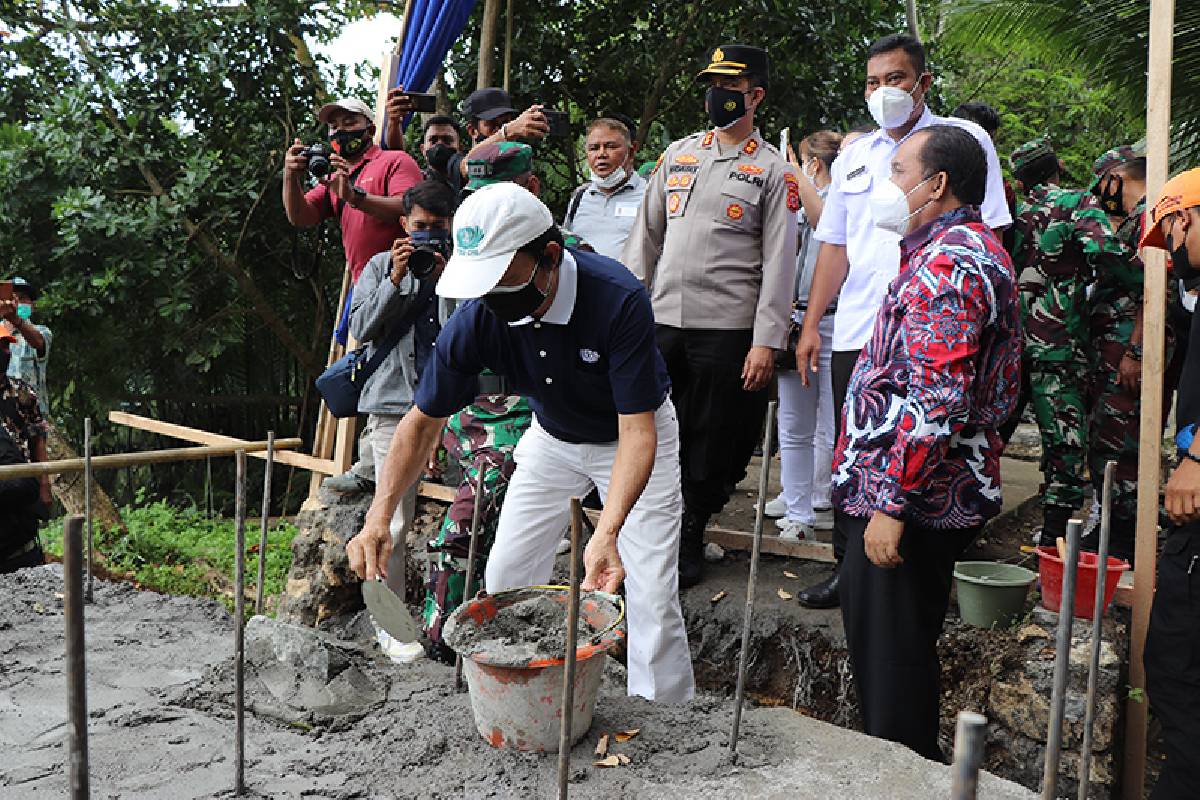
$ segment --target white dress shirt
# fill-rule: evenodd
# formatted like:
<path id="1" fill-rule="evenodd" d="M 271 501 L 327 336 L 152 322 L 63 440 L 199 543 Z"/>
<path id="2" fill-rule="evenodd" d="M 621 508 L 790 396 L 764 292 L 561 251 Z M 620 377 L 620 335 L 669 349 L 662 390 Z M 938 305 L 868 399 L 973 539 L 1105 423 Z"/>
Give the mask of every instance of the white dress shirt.
<path id="1" fill-rule="evenodd" d="M 850 270 L 838 296 L 832 350 L 841 352 L 861 349 L 868 340 L 888 285 L 898 273 L 900 236 L 875 227 L 868 201 L 874 182 L 890 180 L 892 158 L 901 141 L 893 140 L 882 128 L 853 142 L 833 163 L 831 185 L 815 235 L 818 241 L 846 247 Z M 933 115 L 926 106 L 912 132 L 936 124 L 954 125 L 970 132 L 982 145 L 987 161 L 987 181 L 985 198 L 981 208 L 983 221 L 993 229 L 1010 225 L 1012 220 L 1006 201 L 1000 163 L 991 139 L 979 125 L 963 119 Z"/>

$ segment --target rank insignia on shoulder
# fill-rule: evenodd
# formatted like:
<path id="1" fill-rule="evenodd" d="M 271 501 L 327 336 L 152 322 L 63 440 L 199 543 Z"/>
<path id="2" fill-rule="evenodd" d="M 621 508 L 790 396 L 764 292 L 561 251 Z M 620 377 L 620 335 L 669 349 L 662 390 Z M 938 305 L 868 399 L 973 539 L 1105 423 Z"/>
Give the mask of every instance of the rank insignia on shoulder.
<path id="1" fill-rule="evenodd" d="M 759 175 L 764 172 L 764 168 L 750 164 L 741 164 L 737 166 L 737 171 L 747 174 L 755 175 Z"/>
<path id="2" fill-rule="evenodd" d="M 696 156 L 689 154 L 681 154 L 676 156 L 673 163 L 681 165 L 692 165 L 697 164 L 699 160 Z"/>
<path id="3" fill-rule="evenodd" d="M 715 133 L 711 130 L 706 133 L 701 142 L 701 147 L 706 149 L 711 147 L 715 137 Z"/>
<path id="4" fill-rule="evenodd" d="M 749 139 L 742 149 L 742 153 L 749 156 L 754 154 L 759 148 L 758 140 L 753 139 Z"/>
<path id="5" fill-rule="evenodd" d="M 790 211 L 794 212 L 798 211 L 800 207 L 799 186 L 798 179 L 791 171 L 783 173 L 787 191 L 787 206 Z"/>
<path id="6" fill-rule="evenodd" d="M 741 220 L 744 215 L 744 210 L 741 204 L 735 203 L 730 203 L 726 209 L 726 214 L 729 219 L 735 221 Z"/>
<path id="7" fill-rule="evenodd" d="M 851 180 L 865 173 L 867 168 L 863 165 L 853 170 L 846 175 L 846 180 Z"/>

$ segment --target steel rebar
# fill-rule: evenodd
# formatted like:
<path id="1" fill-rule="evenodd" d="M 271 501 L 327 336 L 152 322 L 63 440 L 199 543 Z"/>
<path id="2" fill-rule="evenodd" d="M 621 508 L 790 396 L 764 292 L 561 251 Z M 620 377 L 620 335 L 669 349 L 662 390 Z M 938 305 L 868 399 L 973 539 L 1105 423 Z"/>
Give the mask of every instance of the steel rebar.
<path id="1" fill-rule="evenodd" d="M 567 800 L 570 771 L 571 734 L 573 724 L 574 686 L 576 670 L 576 653 L 580 582 L 579 570 L 581 559 L 580 541 L 582 537 L 583 510 L 580 498 L 572 498 L 570 502 L 570 575 L 568 591 L 566 640 L 558 762 L 558 800 Z"/>
<path id="2" fill-rule="evenodd" d="M 952 769 L 952 781 L 951 800 L 975 800 L 977 793 L 978 776 L 982 764 L 986 742 L 987 720 L 982 714 L 968 711 L 960 711 L 957 718 L 954 746 L 954 757 Z"/>
<path id="3" fill-rule="evenodd" d="M 234 793 L 238 796 L 245 794 L 244 767 L 244 735 L 245 731 L 244 706 L 244 609 L 245 579 L 245 521 L 246 509 L 245 486 L 246 454 L 245 450 L 237 450 L 236 455 L 235 515 L 235 596 L 234 600 L 235 634 L 235 722 Z"/>
<path id="4" fill-rule="evenodd" d="M 89 604 L 93 602 L 93 559 L 94 555 L 93 534 L 92 489 L 93 476 L 91 458 L 91 417 L 84 419 L 84 516 L 86 528 L 86 577 L 85 600 Z"/>
<path id="5" fill-rule="evenodd" d="M 1101 521 L 1094 600 L 1091 648 L 1085 707 L 1085 715 L 1079 774 L 1079 800 L 1087 800 L 1090 781 L 1090 772 L 1092 757 L 1093 729 L 1101 649 L 1104 605 L 1106 590 L 1107 562 L 1111 533 L 1111 511 L 1116 462 L 1110 460 L 1105 464 L 1101 509 Z"/>
<path id="6" fill-rule="evenodd" d="M 468 602 L 472 597 L 471 587 L 474 581 L 475 562 L 477 555 L 478 530 L 481 513 L 481 505 L 483 493 L 483 473 L 486 466 L 482 463 L 485 459 L 479 459 L 476 463 L 477 472 L 474 490 L 474 497 L 472 519 L 468 549 L 468 556 L 464 584 L 462 602 Z M 461 654 L 456 654 L 455 663 L 455 686 L 457 691 L 463 691 L 463 658 Z"/>
<path id="7" fill-rule="evenodd" d="M 1067 526 L 1066 557 L 1063 564 L 1062 592 L 1060 602 L 1053 684 L 1050 707 L 1042 792 L 1042 800 L 1056 800 L 1058 769 L 1060 760 L 1067 685 L 1070 671 L 1069 658 L 1073 621 L 1078 565 L 1079 542 L 1082 524 L 1079 520 L 1071 519 Z"/>
<path id="8" fill-rule="evenodd" d="M 269 431 L 267 437 L 267 454 L 265 467 L 261 517 L 261 527 L 259 544 L 255 602 L 255 615 L 263 614 L 265 566 L 268 544 L 268 528 L 271 494 L 272 471 L 274 460 L 274 431 Z"/>
<path id="9" fill-rule="evenodd" d="M 67 697 L 69 716 L 68 739 L 69 784 L 71 800 L 87 800 L 90 795 L 88 745 L 84 617 L 83 558 L 83 517 L 76 515 L 67 518 L 64 525 L 63 560 L 64 594 L 65 648 L 67 680 Z"/>
<path id="10" fill-rule="evenodd" d="M 750 634 L 765 513 L 766 495 L 768 488 L 770 470 L 772 443 L 777 405 L 777 401 L 770 401 L 766 414 L 753 541 L 739 657 L 733 722 L 729 746 L 731 757 L 736 760 L 737 748 L 745 689 L 745 674 L 748 656 Z"/>

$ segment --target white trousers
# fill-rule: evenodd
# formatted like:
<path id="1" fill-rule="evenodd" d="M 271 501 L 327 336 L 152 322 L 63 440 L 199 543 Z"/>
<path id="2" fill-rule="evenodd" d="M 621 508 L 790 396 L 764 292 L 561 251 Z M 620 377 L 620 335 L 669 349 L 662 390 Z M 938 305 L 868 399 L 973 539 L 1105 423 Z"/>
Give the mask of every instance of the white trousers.
<path id="1" fill-rule="evenodd" d="M 778 431 L 781 460 L 781 483 L 787 518 L 811 525 L 815 522 L 814 506 L 826 508 L 830 506 L 834 419 L 831 367 L 833 315 L 827 315 L 819 324 L 822 343 L 817 374 L 809 373 L 810 385 L 804 388 L 798 371 L 778 372 Z"/>
<path id="2" fill-rule="evenodd" d="M 415 518 L 417 493 L 417 484 L 415 483 L 402 498 L 394 513 L 389 526 L 393 544 L 393 550 L 387 565 L 388 578 L 386 582 L 389 588 L 401 598 L 405 597 L 405 582 L 407 538 Z M 385 478 L 385 465 L 395 431 L 404 415 L 392 414 L 369 414 L 362 438 L 369 443 L 380 486 Z"/>
<path id="3" fill-rule="evenodd" d="M 651 477 L 620 531 L 616 544 L 626 572 L 625 584 L 628 639 L 627 692 L 660 702 L 681 704 L 694 696 L 693 671 L 678 593 L 678 556 L 682 509 L 678 427 L 674 406 L 668 398 L 656 412 L 657 448 Z M 546 583 L 552 576 L 556 547 L 569 520 L 569 501 L 572 496 L 583 496 L 595 485 L 602 499 L 606 498 L 618 443 L 570 444 L 549 435 L 535 420 L 514 451 L 516 467 L 502 507 L 496 538 L 486 567 L 486 589 L 491 593 L 511 588 Z"/>

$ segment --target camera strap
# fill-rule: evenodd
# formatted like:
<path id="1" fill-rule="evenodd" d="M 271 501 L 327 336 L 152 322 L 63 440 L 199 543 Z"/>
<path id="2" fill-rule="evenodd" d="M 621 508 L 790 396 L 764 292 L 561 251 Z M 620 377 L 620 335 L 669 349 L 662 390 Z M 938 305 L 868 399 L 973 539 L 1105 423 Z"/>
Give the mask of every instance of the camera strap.
<path id="1" fill-rule="evenodd" d="M 361 369 L 362 386 L 380 366 L 384 360 L 413 327 L 433 297 L 437 281 L 429 280 L 417 281 L 418 287 L 413 303 L 400 318 L 395 325 L 379 343 Z"/>

